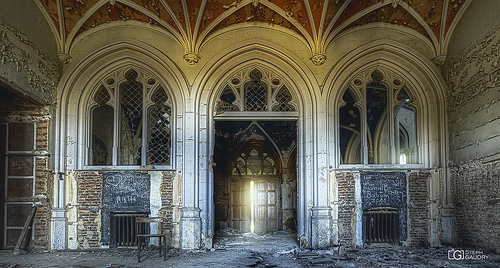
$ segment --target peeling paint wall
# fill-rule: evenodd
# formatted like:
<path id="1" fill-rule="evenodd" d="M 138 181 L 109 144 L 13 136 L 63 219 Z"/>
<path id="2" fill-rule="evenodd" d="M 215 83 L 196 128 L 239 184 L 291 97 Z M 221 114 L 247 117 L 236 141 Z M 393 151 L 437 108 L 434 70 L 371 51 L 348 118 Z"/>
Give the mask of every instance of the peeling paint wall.
<path id="1" fill-rule="evenodd" d="M 449 57 L 443 69 L 447 85 L 450 151 L 450 165 L 451 191 L 455 220 L 454 241 L 455 245 L 487 249 L 498 252 L 500 248 L 500 223 L 498 219 L 500 212 L 500 153 L 500 19 L 497 14 L 500 7 L 499 1 L 489 1 L 478 3 L 473 0 L 457 29 L 451 44 Z"/>

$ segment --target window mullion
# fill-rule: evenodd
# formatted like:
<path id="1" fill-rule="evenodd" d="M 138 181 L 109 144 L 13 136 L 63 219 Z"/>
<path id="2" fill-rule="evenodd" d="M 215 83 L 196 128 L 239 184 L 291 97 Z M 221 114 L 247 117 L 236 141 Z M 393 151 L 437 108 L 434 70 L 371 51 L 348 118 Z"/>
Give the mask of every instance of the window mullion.
<path id="1" fill-rule="evenodd" d="M 147 92 L 146 88 L 145 83 L 141 83 L 143 84 L 143 91 L 142 89 L 143 95 L 143 101 L 142 110 L 143 108 L 142 115 L 142 137 L 141 144 L 142 142 L 141 151 L 141 165 L 144 166 L 146 165 L 146 155 L 148 139 L 147 133 L 148 129 L 148 116 L 147 109 L 149 106 L 149 102 L 147 98 Z"/>
<path id="2" fill-rule="evenodd" d="M 368 131 L 369 131 L 367 119 L 367 85 L 365 84 L 362 89 L 361 92 L 362 97 L 361 100 L 361 106 L 363 110 L 360 114 L 361 114 L 361 130 L 362 136 L 361 134 L 362 155 L 362 163 L 364 164 L 368 164 L 368 156 L 369 152 L 368 143 L 368 135 L 369 135 Z"/>
<path id="3" fill-rule="evenodd" d="M 394 94 L 393 85 L 390 83 L 388 83 L 388 106 L 387 104 L 388 113 L 387 111 L 389 122 L 389 145 L 390 163 L 392 164 L 396 164 L 396 160 L 395 139 L 395 130 L 394 109 L 394 104 L 393 100 Z"/>
<path id="4" fill-rule="evenodd" d="M 112 165 L 115 166 L 118 164 L 118 160 L 119 156 L 118 155 L 119 149 L 120 131 L 121 127 L 120 126 L 121 122 L 120 117 L 121 110 L 120 103 L 120 93 L 119 86 L 117 86 L 114 91 L 114 106 L 113 104 L 114 112 L 114 122 L 113 139 L 112 160 Z"/>

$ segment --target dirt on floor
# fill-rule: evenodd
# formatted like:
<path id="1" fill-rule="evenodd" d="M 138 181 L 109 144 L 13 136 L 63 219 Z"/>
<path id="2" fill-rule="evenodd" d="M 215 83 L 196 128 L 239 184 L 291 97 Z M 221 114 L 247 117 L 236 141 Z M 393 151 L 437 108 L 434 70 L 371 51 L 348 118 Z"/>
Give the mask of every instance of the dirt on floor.
<path id="1" fill-rule="evenodd" d="M 158 248 L 151 247 L 148 251 L 141 254 L 141 262 L 138 262 L 136 249 L 128 248 L 76 251 L 72 250 L 16 254 L 11 251 L 0 251 L 0 267 L 34 267 L 38 268 L 49 267 L 101 268 L 110 267 L 190 267 L 295 267 L 500 267 L 500 255 L 479 250 L 443 248 L 411 248 L 386 245 L 371 246 L 366 248 L 348 248 L 338 247 L 327 250 L 308 250 L 300 249 L 296 241 L 296 235 L 285 232 L 262 235 L 234 233 L 216 237 L 214 241 L 214 248 L 207 250 L 191 250 L 169 249 L 166 256 L 166 260 L 159 256 Z"/>

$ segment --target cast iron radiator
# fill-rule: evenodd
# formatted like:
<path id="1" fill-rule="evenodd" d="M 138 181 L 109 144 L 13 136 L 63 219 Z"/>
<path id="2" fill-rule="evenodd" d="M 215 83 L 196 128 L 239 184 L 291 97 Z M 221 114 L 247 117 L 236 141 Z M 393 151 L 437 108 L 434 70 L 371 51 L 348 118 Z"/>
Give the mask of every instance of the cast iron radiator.
<path id="1" fill-rule="evenodd" d="M 399 231 L 399 221 L 398 212 L 394 209 L 389 208 L 387 209 L 368 210 L 363 212 L 364 242 L 368 244 L 373 243 L 398 243 Z"/>
<path id="2" fill-rule="evenodd" d="M 137 246 L 137 241 L 136 218 L 139 217 L 148 217 L 148 213 L 136 212 L 131 212 L 112 212 L 112 216 L 111 223 L 112 221 L 111 232 L 111 245 L 115 247 L 133 246 Z"/>

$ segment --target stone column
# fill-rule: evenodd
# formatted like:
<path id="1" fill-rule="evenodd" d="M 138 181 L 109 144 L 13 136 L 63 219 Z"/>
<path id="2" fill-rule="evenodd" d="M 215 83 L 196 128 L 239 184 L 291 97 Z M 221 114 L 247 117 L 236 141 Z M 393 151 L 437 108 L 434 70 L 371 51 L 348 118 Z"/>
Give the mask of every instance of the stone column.
<path id="1" fill-rule="evenodd" d="M 201 219 L 200 215 L 201 209 L 191 207 L 181 208 L 180 234 L 181 232 L 180 239 L 180 247 L 183 249 L 196 249 L 200 248 L 201 244 Z"/>
<path id="2" fill-rule="evenodd" d="M 198 148 L 197 144 L 198 136 L 197 126 L 198 122 L 196 115 L 194 101 L 190 98 L 186 104 L 186 111 L 183 120 L 184 129 L 183 150 L 183 165 L 182 196 L 182 204 L 180 224 L 180 247 L 184 249 L 198 249 L 201 245 L 201 220 L 199 204 L 200 189 L 199 174 L 198 167 L 199 169 Z"/>
<path id="3" fill-rule="evenodd" d="M 317 116 L 313 128 L 317 130 L 315 137 L 313 140 L 314 146 L 316 152 L 315 171 L 313 182 L 313 206 L 311 209 L 311 247 L 315 249 L 321 249 L 333 247 L 332 221 L 331 208 L 329 203 L 330 175 L 328 165 L 327 149 L 328 147 L 328 128 L 327 130 L 328 123 L 326 109 L 325 105 L 319 102 Z"/>

